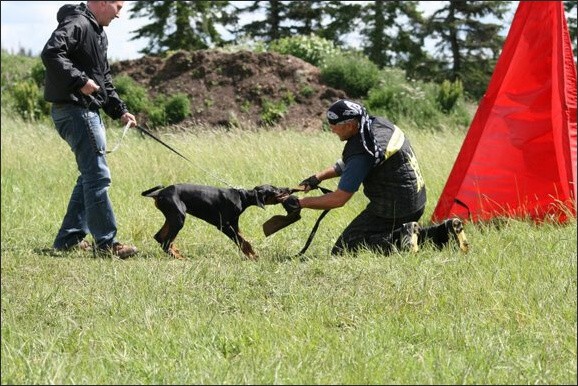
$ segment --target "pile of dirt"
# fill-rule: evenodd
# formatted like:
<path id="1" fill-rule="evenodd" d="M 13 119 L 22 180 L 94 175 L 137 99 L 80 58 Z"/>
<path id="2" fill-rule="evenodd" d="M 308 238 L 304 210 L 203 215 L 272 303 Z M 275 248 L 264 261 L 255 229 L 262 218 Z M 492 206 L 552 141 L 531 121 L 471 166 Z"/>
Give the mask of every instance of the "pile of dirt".
<path id="1" fill-rule="evenodd" d="M 320 80 L 320 69 L 294 56 L 271 53 L 257 53 L 248 51 L 226 52 L 215 50 L 200 50 L 198 51 L 179 51 L 166 58 L 147 56 L 134 60 L 119 61 L 111 64 L 111 72 L 113 76 L 128 75 L 148 90 L 151 100 L 160 94 L 168 96 L 183 93 L 190 98 L 192 114 L 177 126 L 185 128 L 201 125 L 209 127 L 244 127 L 271 126 L 270 119 L 276 120 L 276 126 L 296 130 L 321 130 L 326 108 L 337 99 L 346 97 L 345 92 L 323 85 Z M 138 119 L 146 119 L 145 115 Z"/>

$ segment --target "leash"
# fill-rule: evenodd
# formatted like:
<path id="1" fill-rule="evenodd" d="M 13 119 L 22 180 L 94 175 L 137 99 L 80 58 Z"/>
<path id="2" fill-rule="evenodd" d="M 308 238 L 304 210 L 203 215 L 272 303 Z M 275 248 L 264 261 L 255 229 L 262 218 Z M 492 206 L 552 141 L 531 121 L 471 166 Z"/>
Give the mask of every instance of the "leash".
<path id="1" fill-rule="evenodd" d="M 318 229 L 319 225 L 321 221 L 327 214 L 330 210 L 331 209 L 325 209 L 318 218 L 315 223 L 304 246 L 300 251 L 295 257 L 298 257 L 303 255 L 309 247 Z M 319 189 L 325 194 L 332 192 L 331 190 L 318 186 Z"/>
<path id="2" fill-rule="evenodd" d="M 121 137 L 114 148 L 111 150 L 107 150 L 106 153 L 109 154 L 115 151 L 120 147 L 121 143 L 125 136 L 130 126 L 130 122 L 127 122 L 127 124 L 125 126 Z"/>
<path id="3" fill-rule="evenodd" d="M 189 162 L 193 164 L 193 162 L 179 152 L 169 145 L 164 142 L 159 138 L 154 135 L 149 131 L 144 128 L 140 125 L 135 126 L 140 132 L 145 134 L 152 138 L 161 144 L 169 149 L 173 152 Z"/>
<path id="4" fill-rule="evenodd" d="M 169 149 L 173 152 L 181 157 L 187 161 L 213 178 L 228 186 L 232 188 L 239 188 L 232 185 L 215 175 L 209 171 L 195 164 L 189 159 L 169 145 L 153 134 L 142 126 L 137 124 L 136 128 L 142 133 L 145 134 Z"/>

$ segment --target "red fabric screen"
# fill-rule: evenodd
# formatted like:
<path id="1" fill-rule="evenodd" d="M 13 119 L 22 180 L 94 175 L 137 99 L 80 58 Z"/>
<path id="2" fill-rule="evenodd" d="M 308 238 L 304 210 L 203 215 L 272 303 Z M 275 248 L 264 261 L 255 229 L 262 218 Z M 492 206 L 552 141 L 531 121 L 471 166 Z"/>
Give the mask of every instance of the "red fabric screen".
<path id="1" fill-rule="evenodd" d="M 538 221 L 548 219 L 562 222 L 576 215 L 576 69 L 562 2 L 532 1 L 520 1 L 517 10 L 485 95 L 482 99 L 432 216 L 432 221 L 437 222 L 453 215 L 479 222 L 498 216 L 531 218 Z"/>

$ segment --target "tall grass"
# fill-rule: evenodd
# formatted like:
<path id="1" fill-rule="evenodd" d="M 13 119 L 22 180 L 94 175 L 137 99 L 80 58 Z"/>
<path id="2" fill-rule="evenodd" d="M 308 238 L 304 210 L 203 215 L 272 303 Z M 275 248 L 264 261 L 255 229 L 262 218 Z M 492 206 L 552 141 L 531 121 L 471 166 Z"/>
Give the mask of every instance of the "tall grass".
<path id="1" fill-rule="evenodd" d="M 107 157 L 114 177 L 110 192 L 117 217 L 120 241 L 135 243 L 142 252 L 130 260 L 95 259 L 83 253 L 53 254 L 47 252 L 58 229 L 76 173 L 72 153 L 50 125 L 25 123 L 2 115 L 1 191 L 2 241 L 2 384 L 385 384 L 576 384 L 576 221 L 564 226 L 541 225 L 512 220 L 497 226 L 467 224 L 466 229 L 473 248 L 467 256 L 453 248 L 438 251 L 426 246 L 416 254 L 402 252 L 386 256 L 365 252 L 355 256 L 330 257 L 329 252 L 339 232 L 367 203 L 358 193 L 346 207 L 329 212 L 304 259 L 295 259 L 320 211 L 303 211 L 303 220 L 265 239 L 261 224 L 272 215 L 284 213 L 282 207 L 250 208 L 241 216 L 241 227 L 260 254 L 259 262 L 246 261 L 229 240 L 212 227 L 190 216 L 176 241 L 187 260 L 178 262 L 165 255 L 152 237 L 164 221 L 161 213 L 140 192 L 155 185 L 182 182 L 249 188 L 264 183 L 291 187 L 313 172 L 336 161 L 343 145 L 330 132 L 300 133 L 289 131 L 200 131 L 189 134 L 162 134 L 162 138 L 194 161 L 191 165 L 155 142 L 132 131 L 123 140 L 119 149 Z M 425 132 L 407 126 L 430 191 L 424 223 L 431 215 L 464 137 L 461 131 Z M 110 148 L 120 139 L 120 126 L 108 129 Z M 335 181 L 323 185 L 334 190 Z"/>

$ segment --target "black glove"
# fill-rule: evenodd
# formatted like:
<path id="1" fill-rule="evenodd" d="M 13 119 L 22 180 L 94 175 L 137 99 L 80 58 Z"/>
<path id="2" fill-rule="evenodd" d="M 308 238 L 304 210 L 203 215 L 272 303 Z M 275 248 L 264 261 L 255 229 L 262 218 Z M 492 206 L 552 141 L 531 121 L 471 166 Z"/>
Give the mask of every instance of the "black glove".
<path id="1" fill-rule="evenodd" d="M 317 189 L 321 181 L 314 175 L 313 175 L 300 182 L 300 184 L 298 185 L 307 187 L 311 190 L 312 189 Z"/>
<path id="2" fill-rule="evenodd" d="M 287 212 L 288 214 L 297 211 L 299 211 L 301 208 L 298 197 L 294 195 L 289 195 L 282 203 L 282 205 Z"/>

